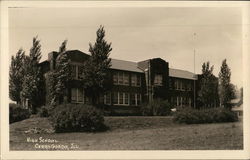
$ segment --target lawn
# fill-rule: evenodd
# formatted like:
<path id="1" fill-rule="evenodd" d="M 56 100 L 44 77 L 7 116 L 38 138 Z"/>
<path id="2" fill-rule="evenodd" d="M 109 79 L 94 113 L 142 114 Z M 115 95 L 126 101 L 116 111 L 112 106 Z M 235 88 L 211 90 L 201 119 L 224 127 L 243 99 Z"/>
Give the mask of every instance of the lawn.
<path id="1" fill-rule="evenodd" d="M 243 149 L 243 133 L 242 122 L 228 123 L 204 124 L 200 124 L 190 125 L 173 123 L 171 117 L 105 117 L 105 123 L 110 127 L 109 131 L 97 133 L 46 133 L 52 129 L 47 118 L 34 117 L 29 119 L 14 123 L 10 125 L 10 150 L 80 150 L 198 150 L 236 150 Z M 40 134 L 30 133 L 25 133 L 25 131 L 36 127 L 42 129 Z"/>

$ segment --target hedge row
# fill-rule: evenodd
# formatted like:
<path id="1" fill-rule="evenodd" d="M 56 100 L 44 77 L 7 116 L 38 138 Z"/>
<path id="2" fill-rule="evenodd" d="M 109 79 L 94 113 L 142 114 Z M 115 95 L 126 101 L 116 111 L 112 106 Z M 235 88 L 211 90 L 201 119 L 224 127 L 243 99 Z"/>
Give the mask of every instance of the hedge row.
<path id="1" fill-rule="evenodd" d="M 177 111 L 174 115 L 174 121 L 181 123 L 191 124 L 210 123 L 231 122 L 239 121 L 238 120 L 237 114 L 228 109 L 219 107 L 219 108 L 200 109 L 195 109 L 188 107 L 187 108 L 183 108 L 178 110 Z"/>

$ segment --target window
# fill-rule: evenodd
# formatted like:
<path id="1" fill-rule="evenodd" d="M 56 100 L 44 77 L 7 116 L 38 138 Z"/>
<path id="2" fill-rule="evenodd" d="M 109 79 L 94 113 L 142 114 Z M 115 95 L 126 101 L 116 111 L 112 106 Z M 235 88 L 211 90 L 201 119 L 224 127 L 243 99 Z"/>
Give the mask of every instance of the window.
<path id="1" fill-rule="evenodd" d="M 71 88 L 71 102 L 76 103 L 84 103 L 84 90 L 83 89 L 75 88 Z"/>
<path id="2" fill-rule="evenodd" d="M 120 72 L 115 72 L 113 75 L 113 80 L 114 84 L 125 85 L 129 85 L 129 74 L 128 73 Z"/>
<path id="3" fill-rule="evenodd" d="M 175 80 L 174 85 L 174 87 L 177 91 L 178 84 L 178 80 Z"/>
<path id="4" fill-rule="evenodd" d="M 118 92 L 114 92 L 113 101 L 114 104 L 118 104 Z"/>
<path id="5" fill-rule="evenodd" d="M 131 96 L 131 105 L 136 105 L 137 104 L 136 99 L 136 94 L 132 93 Z"/>
<path id="6" fill-rule="evenodd" d="M 76 65 L 72 65 L 71 68 L 71 74 L 72 78 L 76 78 L 77 73 L 76 70 L 77 70 L 76 67 L 77 69 Z"/>
<path id="7" fill-rule="evenodd" d="M 129 105 L 129 93 L 119 92 L 114 92 L 114 105 Z"/>
<path id="8" fill-rule="evenodd" d="M 187 90 L 190 91 L 191 89 L 191 83 L 190 81 L 187 85 Z"/>
<path id="9" fill-rule="evenodd" d="M 71 102 L 76 102 L 77 100 L 77 89 L 76 88 L 72 88 L 71 91 Z"/>
<path id="10" fill-rule="evenodd" d="M 129 85 L 129 74 L 128 73 L 124 73 L 123 75 L 123 79 L 124 85 Z"/>
<path id="11" fill-rule="evenodd" d="M 131 77 L 131 84 L 132 86 L 136 86 L 137 78 L 136 74 L 132 74 Z"/>
<path id="12" fill-rule="evenodd" d="M 78 75 L 78 79 L 82 79 L 83 77 L 83 67 L 81 66 L 77 66 L 78 70 L 78 74 L 76 75 Z"/>
<path id="13" fill-rule="evenodd" d="M 109 104 L 110 106 L 111 102 L 111 93 L 109 92 L 105 94 L 104 97 L 104 104 Z"/>
<path id="14" fill-rule="evenodd" d="M 141 86 L 141 76 L 137 74 L 132 74 L 131 77 L 131 85 L 134 86 Z"/>
<path id="15" fill-rule="evenodd" d="M 162 86 L 162 75 L 158 74 L 156 74 L 154 80 L 154 84 L 158 86 Z"/>
<path id="16" fill-rule="evenodd" d="M 140 105 L 141 103 L 141 94 L 136 94 L 137 96 L 137 105 Z"/>
<path id="17" fill-rule="evenodd" d="M 100 96 L 100 102 L 103 104 L 110 105 L 111 103 L 111 93 L 109 92 L 106 93 Z"/>
<path id="18" fill-rule="evenodd" d="M 180 104 L 179 105 L 180 99 L 179 101 L 179 96 L 177 96 L 177 101 L 176 105 L 179 106 Z"/>
<path id="19" fill-rule="evenodd" d="M 131 96 L 131 105 L 137 106 L 141 104 L 141 94 L 136 93 L 132 93 Z"/>
<path id="20" fill-rule="evenodd" d="M 136 83 L 137 81 L 136 85 L 138 86 L 141 86 L 141 76 L 139 75 L 137 75 L 137 80 Z"/>
<path id="21" fill-rule="evenodd" d="M 172 89 L 172 79 L 169 79 L 169 89 Z"/>
<path id="22" fill-rule="evenodd" d="M 119 104 L 123 104 L 124 103 L 123 100 L 124 96 L 123 98 L 123 93 L 121 92 L 119 92 Z"/>
<path id="23" fill-rule="evenodd" d="M 113 82 L 114 84 L 118 84 L 118 72 L 115 72 L 113 76 Z"/>
<path id="24" fill-rule="evenodd" d="M 189 96 L 188 100 L 189 102 L 189 106 L 191 106 L 191 98 Z"/>
<path id="25" fill-rule="evenodd" d="M 124 73 L 120 72 L 118 74 L 118 84 L 123 84 L 123 74 Z"/>
<path id="26" fill-rule="evenodd" d="M 71 75 L 73 79 L 81 79 L 82 78 L 83 70 L 82 66 L 75 65 L 71 65 Z"/>
<path id="27" fill-rule="evenodd" d="M 129 94 L 128 93 L 124 93 L 124 103 L 125 105 L 129 105 Z"/>

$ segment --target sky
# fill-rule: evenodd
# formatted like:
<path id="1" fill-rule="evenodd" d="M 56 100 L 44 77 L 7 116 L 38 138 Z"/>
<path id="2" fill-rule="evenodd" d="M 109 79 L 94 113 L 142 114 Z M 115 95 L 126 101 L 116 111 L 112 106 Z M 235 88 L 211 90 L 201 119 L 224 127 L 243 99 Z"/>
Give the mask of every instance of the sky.
<path id="1" fill-rule="evenodd" d="M 106 33 L 106 40 L 112 43 L 112 51 L 109 57 L 136 62 L 152 58 L 162 58 L 169 63 L 170 68 L 182 69 L 197 73 L 201 73 L 201 67 L 203 62 L 209 61 L 211 65 L 214 65 L 214 75 L 218 76 L 222 61 L 226 58 L 232 73 L 231 80 L 238 88 L 242 86 L 242 16 L 240 8 L 223 8 L 219 7 L 207 8 L 199 8 L 161 7 L 123 8 L 119 7 L 105 8 L 104 7 L 88 8 L 9 8 L 9 47 L 10 55 L 15 55 L 19 48 L 23 48 L 28 54 L 32 44 L 32 38 L 37 35 L 41 42 L 42 50 L 42 61 L 46 60 L 50 51 L 58 51 L 60 44 L 66 39 L 68 40 L 67 49 L 70 50 L 77 49 L 89 54 L 89 43 L 95 43 L 96 31 L 100 25 L 104 26 Z"/>

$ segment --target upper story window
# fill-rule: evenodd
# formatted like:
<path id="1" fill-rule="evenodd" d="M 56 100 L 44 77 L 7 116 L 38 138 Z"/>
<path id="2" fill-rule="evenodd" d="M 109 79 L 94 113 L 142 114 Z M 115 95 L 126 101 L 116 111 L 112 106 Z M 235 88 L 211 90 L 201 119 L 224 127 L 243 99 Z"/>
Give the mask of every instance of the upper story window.
<path id="1" fill-rule="evenodd" d="M 134 86 L 141 86 L 141 76 L 136 74 L 132 74 L 131 77 L 131 85 Z"/>
<path id="2" fill-rule="evenodd" d="M 129 74 L 124 72 L 114 72 L 113 77 L 113 82 L 114 84 L 125 85 L 129 85 Z"/>
<path id="3" fill-rule="evenodd" d="M 71 75 L 73 79 L 81 79 L 82 77 L 83 70 L 82 66 L 76 65 L 71 65 Z"/>
<path id="4" fill-rule="evenodd" d="M 162 86 L 162 82 L 163 78 L 161 74 L 156 74 L 154 80 L 154 85 L 161 86 Z"/>
<path id="5" fill-rule="evenodd" d="M 169 89 L 172 89 L 172 79 L 169 79 Z"/>

